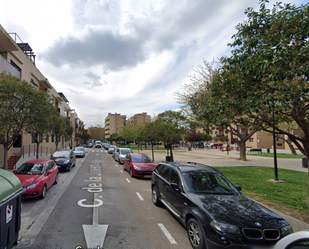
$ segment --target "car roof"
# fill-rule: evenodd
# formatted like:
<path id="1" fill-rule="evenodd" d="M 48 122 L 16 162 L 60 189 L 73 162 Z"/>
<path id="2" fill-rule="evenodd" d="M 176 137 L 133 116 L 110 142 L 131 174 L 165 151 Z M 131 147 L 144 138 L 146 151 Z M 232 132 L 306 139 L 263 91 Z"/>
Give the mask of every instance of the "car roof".
<path id="1" fill-rule="evenodd" d="M 23 163 L 25 164 L 30 163 L 42 163 L 40 164 L 46 163 L 50 161 L 54 161 L 50 159 L 32 159 L 34 160 L 30 160 Z"/>
<path id="2" fill-rule="evenodd" d="M 147 154 L 141 153 L 130 153 L 131 156 L 141 156 L 142 155 L 147 156 Z"/>
<path id="3" fill-rule="evenodd" d="M 193 162 L 184 163 L 174 162 L 161 162 L 158 164 L 163 164 L 168 165 L 171 167 L 176 168 L 181 172 L 186 172 L 194 170 L 195 171 L 201 171 L 205 172 L 206 171 L 210 173 L 216 173 L 216 174 L 220 173 L 220 172 L 213 168 L 207 165 Z"/>

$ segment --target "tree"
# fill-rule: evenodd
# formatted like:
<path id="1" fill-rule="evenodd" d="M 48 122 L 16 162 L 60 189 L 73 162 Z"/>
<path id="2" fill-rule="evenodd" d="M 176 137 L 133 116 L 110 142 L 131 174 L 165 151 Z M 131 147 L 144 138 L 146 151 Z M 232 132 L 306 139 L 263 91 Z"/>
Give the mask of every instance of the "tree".
<path id="1" fill-rule="evenodd" d="M 186 117 L 181 114 L 180 112 L 174 111 L 166 111 L 162 113 L 161 113 L 156 117 L 158 129 L 158 135 L 159 135 L 161 139 L 160 140 L 164 142 L 167 149 L 170 151 L 171 161 L 174 161 L 173 153 L 172 148 L 174 143 L 178 143 L 182 140 L 182 136 L 186 133 L 189 128 L 189 123 Z"/>
<path id="2" fill-rule="evenodd" d="M 3 168 L 7 170 L 8 151 L 12 146 L 22 131 L 26 129 L 29 125 L 33 123 L 33 111 L 37 108 L 36 103 L 37 105 L 36 99 L 39 98 L 39 91 L 33 87 L 26 81 L 20 81 L 19 78 L 8 75 L 1 73 L 0 76 L 0 142 L 2 143 L 4 150 L 4 163 Z"/>
<path id="3" fill-rule="evenodd" d="M 276 3 L 271 10 L 266 8 L 267 0 L 260 1 L 260 11 L 253 11 L 252 7 L 246 10 L 248 21 L 237 26 L 238 31 L 233 37 L 235 41 L 229 45 L 233 48 L 231 57 L 223 60 L 231 67 L 237 70 L 239 80 L 251 94 L 246 96 L 243 101 L 252 111 L 252 116 L 260 119 L 264 124 L 263 130 L 285 135 L 307 156 L 309 156 L 309 104 L 309 90 L 308 83 L 309 69 L 308 64 L 309 48 L 308 44 L 309 30 L 308 20 L 309 16 L 309 4 L 303 5 L 296 7 L 296 5 Z M 283 128 L 282 123 L 291 124 L 294 120 L 302 131 L 296 135 L 289 131 Z M 259 110 L 265 109 L 263 115 L 258 116 Z M 240 93 L 236 96 L 240 97 Z"/>
<path id="4" fill-rule="evenodd" d="M 309 51 L 309 4 L 297 6 L 289 4 L 276 3 L 271 10 L 266 7 L 268 0 L 260 0 L 260 10 L 255 12 L 252 8 L 248 8 L 245 13 L 249 20 L 236 26 L 237 32 L 233 37 L 234 41 L 230 44 L 232 57 L 222 58 L 221 62 L 230 75 L 237 79 L 230 84 L 229 88 L 234 89 L 238 87 L 240 89 L 246 89 L 248 94 L 242 95 L 243 91 L 234 91 L 234 96 L 242 99 L 242 102 L 250 112 L 252 119 L 258 119 L 263 125 L 263 130 L 279 135 L 286 135 L 308 159 L 309 155 L 309 89 L 308 85 L 309 69 L 308 65 Z M 290 125 L 294 120 L 301 131 L 296 133 L 284 128 L 284 124 Z"/>
<path id="5" fill-rule="evenodd" d="M 229 69 L 221 65 L 221 67 L 216 67 L 215 63 L 210 63 L 204 60 L 204 64 L 197 67 L 193 76 L 189 76 L 192 82 L 184 87 L 184 93 L 177 93 L 179 102 L 184 105 L 189 107 L 197 120 L 202 121 L 210 127 L 214 125 L 222 127 L 232 133 L 234 138 L 232 142 L 238 144 L 240 149 L 240 160 L 246 160 L 246 142 L 256 131 L 260 129 L 260 119 L 252 119 L 252 118 L 246 105 L 239 96 L 234 94 L 235 91 L 240 92 L 245 96 L 247 94 L 247 90 L 240 85 L 238 86 L 238 79 L 233 75 Z M 231 86 L 237 85 L 234 87 L 229 87 Z"/>
<path id="6" fill-rule="evenodd" d="M 161 138 L 159 134 L 160 134 L 160 120 L 156 120 L 152 122 L 145 125 L 143 129 L 143 132 L 145 141 L 147 141 L 151 143 L 152 153 L 152 159 L 154 162 L 154 144 L 158 144 L 159 143 Z"/>
<path id="7" fill-rule="evenodd" d="M 42 92 L 38 92 L 35 100 L 36 109 L 35 107 L 31 113 L 32 115 L 32 120 L 26 128 L 26 131 L 31 134 L 35 139 L 35 141 L 37 145 L 36 157 L 38 160 L 39 156 L 39 145 L 42 141 L 43 135 L 49 132 L 50 132 L 50 115 L 53 111 L 55 108 L 49 101 L 49 97 L 46 93 Z"/>
<path id="8" fill-rule="evenodd" d="M 58 146 L 62 136 L 65 134 L 65 127 L 64 118 L 60 116 L 58 112 L 55 109 L 51 114 L 50 118 L 51 132 L 53 138 L 56 146 L 56 151 L 58 148 Z"/>

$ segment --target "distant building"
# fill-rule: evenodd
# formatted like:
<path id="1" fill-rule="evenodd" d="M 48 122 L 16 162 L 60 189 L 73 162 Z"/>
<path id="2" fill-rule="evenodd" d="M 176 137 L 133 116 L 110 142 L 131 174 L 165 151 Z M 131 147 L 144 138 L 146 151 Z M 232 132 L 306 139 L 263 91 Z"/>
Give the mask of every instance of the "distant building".
<path id="1" fill-rule="evenodd" d="M 144 112 L 140 114 L 136 114 L 131 117 L 127 120 L 127 125 L 144 125 L 151 122 L 151 117 L 149 114 L 148 116 L 146 112 Z"/>
<path id="2" fill-rule="evenodd" d="M 90 136 L 90 139 L 94 140 L 105 141 L 105 128 L 103 127 L 89 127 L 87 132 Z"/>
<path id="3" fill-rule="evenodd" d="M 117 114 L 117 113 L 114 114 L 108 113 L 108 115 L 105 119 L 105 138 L 106 140 L 109 139 L 112 134 L 119 134 L 122 129 L 126 124 L 126 115 Z"/>

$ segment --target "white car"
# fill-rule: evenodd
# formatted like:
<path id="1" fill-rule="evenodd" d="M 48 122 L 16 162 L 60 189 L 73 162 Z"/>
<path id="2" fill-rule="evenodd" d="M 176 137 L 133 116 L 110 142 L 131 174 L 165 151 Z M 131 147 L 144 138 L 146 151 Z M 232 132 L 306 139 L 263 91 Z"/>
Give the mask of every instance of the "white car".
<path id="1" fill-rule="evenodd" d="M 273 249 L 304 249 L 309 248 L 309 230 L 304 230 L 306 231 L 299 231 L 291 234 L 284 237 L 276 243 Z"/>
<path id="2" fill-rule="evenodd" d="M 117 148 L 114 154 L 115 160 L 119 162 L 121 164 L 125 163 L 124 162 L 124 160 L 127 154 L 132 153 L 134 152 L 131 149 L 127 148 Z"/>
<path id="3" fill-rule="evenodd" d="M 74 152 L 75 156 L 78 157 L 85 157 L 85 151 L 83 147 L 75 147 Z"/>

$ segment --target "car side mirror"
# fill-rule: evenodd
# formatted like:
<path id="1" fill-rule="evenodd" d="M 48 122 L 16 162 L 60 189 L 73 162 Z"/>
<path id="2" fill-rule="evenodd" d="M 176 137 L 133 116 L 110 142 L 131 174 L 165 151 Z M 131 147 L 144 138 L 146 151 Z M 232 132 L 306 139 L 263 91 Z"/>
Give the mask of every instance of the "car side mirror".
<path id="1" fill-rule="evenodd" d="M 13 170 L 13 173 L 16 174 L 17 170 Z"/>
<path id="2" fill-rule="evenodd" d="M 172 189 L 176 190 L 174 191 L 179 191 L 180 189 L 178 185 L 179 184 L 173 183 L 170 184 L 170 185 Z"/>
<path id="3" fill-rule="evenodd" d="M 236 186 L 236 188 L 239 192 L 240 191 L 242 190 L 241 186 Z"/>

